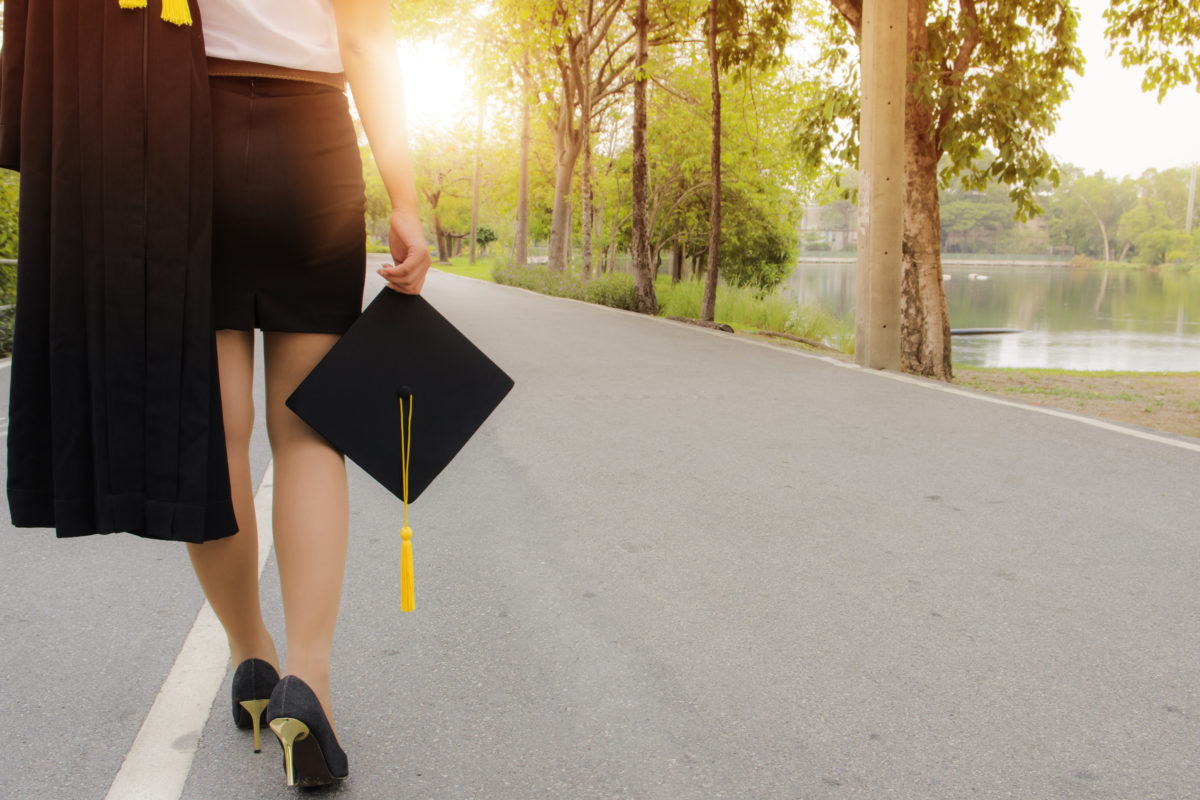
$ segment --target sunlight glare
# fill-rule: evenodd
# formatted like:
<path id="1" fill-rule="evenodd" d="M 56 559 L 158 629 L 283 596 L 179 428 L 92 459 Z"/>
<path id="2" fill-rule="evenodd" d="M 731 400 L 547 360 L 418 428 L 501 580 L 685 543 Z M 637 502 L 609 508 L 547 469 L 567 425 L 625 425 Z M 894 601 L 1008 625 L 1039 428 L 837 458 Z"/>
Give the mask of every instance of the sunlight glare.
<path id="1" fill-rule="evenodd" d="M 467 75 L 451 48 L 439 43 L 423 42 L 418 44 L 402 45 L 397 48 L 405 89 L 405 104 L 408 124 L 411 129 L 443 129 L 452 127 L 456 119 L 468 111 L 470 91 Z"/>

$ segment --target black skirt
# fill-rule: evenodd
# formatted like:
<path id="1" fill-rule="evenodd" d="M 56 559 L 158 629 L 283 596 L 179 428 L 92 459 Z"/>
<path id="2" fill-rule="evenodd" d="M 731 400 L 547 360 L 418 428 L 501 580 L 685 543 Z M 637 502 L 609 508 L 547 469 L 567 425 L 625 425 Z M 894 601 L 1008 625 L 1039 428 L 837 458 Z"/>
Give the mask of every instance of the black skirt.
<path id="1" fill-rule="evenodd" d="M 215 163 L 214 192 L 213 279 L 215 322 L 217 329 L 343 333 L 361 312 L 365 270 L 365 198 L 359 147 L 345 94 L 329 86 L 309 82 L 274 78 L 211 77 Z"/>

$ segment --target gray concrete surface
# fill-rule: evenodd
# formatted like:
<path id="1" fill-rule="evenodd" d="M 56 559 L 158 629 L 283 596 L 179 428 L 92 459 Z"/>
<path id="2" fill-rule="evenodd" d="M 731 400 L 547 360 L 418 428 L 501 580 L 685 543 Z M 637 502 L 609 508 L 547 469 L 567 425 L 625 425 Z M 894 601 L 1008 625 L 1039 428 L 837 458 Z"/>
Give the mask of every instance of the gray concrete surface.
<path id="1" fill-rule="evenodd" d="M 353 536 L 334 666 L 338 724 L 353 776 L 329 794 L 366 798 L 1200 798 L 1199 453 L 1020 409 L 1005 407 L 684 326 L 440 274 L 432 275 L 425 295 L 517 379 L 513 395 L 409 513 L 416 533 L 417 612 L 399 612 L 397 502 L 352 468 Z M 46 533 L 7 530 L 2 604 L 0 798 L 103 797 L 201 602 L 181 548 L 126 538 L 59 543 Z M 228 678 L 215 703 L 183 796 L 192 800 L 287 797 L 277 748 L 256 756 L 228 718 Z M 283 630 L 273 563 L 264 578 L 264 600 L 273 630 Z"/>

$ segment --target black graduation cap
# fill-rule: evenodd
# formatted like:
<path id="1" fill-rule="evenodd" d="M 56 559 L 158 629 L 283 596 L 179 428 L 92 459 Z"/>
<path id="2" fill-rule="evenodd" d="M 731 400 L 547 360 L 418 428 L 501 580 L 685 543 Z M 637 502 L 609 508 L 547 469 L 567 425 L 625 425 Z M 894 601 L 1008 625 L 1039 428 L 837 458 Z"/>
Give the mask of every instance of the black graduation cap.
<path id="1" fill-rule="evenodd" d="M 285 402 L 291 410 L 404 502 L 401 559 L 401 609 L 408 612 L 414 608 L 411 532 L 407 522 L 407 508 L 450 462 L 514 386 L 513 381 L 421 296 L 403 294 L 385 288 Z"/>
<path id="2" fill-rule="evenodd" d="M 395 495 L 404 500 L 403 433 L 411 432 L 407 501 L 412 503 L 449 463 L 513 387 L 515 382 L 422 297 L 384 289 L 286 401 L 288 407 Z"/>

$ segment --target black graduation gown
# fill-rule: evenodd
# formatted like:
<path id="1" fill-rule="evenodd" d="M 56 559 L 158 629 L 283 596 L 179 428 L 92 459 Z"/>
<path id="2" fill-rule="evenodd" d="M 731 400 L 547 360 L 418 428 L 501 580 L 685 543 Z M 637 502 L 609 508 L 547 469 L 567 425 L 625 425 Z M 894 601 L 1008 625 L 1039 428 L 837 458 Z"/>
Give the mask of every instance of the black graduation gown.
<path id="1" fill-rule="evenodd" d="M 151 538 L 201 542 L 235 533 L 217 379 L 210 282 L 212 157 L 207 71 L 198 11 L 192 0 L 193 27 L 180 27 L 160 20 L 161 0 L 151 0 L 148 9 L 124 10 L 116 0 L 9 0 L 5 3 L 3 52 L 0 56 L 0 165 L 21 171 L 18 288 L 8 432 L 8 495 L 13 524 L 23 527 L 55 527 L 60 537 L 126 531 Z"/>

